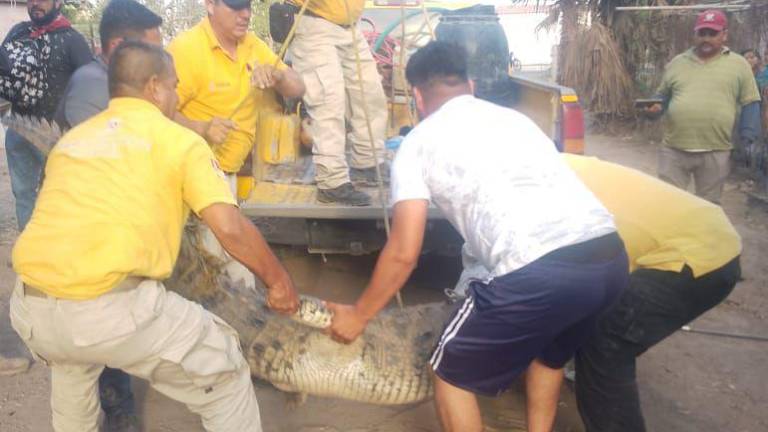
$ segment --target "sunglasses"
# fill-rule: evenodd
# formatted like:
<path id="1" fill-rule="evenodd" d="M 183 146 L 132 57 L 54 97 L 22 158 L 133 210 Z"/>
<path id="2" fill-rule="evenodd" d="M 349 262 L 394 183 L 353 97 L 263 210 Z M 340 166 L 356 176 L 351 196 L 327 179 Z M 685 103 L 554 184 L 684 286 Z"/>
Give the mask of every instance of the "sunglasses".
<path id="1" fill-rule="evenodd" d="M 697 35 L 700 37 L 713 37 L 717 36 L 722 32 L 713 29 L 705 28 L 706 29 L 701 29 L 697 31 Z"/>

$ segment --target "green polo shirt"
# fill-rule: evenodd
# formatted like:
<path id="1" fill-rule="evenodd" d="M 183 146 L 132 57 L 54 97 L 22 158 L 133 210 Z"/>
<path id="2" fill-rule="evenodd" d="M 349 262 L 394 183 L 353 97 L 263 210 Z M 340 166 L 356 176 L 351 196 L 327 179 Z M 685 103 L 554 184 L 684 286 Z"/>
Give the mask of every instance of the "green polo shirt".
<path id="1" fill-rule="evenodd" d="M 670 99 L 664 118 L 664 145 L 683 150 L 728 150 L 732 149 L 731 136 L 741 106 L 761 100 L 751 68 L 745 59 L 725 48 L 720 56 L 707 62 L 702 62 L 691 49 L 675 57 L 667 66 L 658 93 Z"/>

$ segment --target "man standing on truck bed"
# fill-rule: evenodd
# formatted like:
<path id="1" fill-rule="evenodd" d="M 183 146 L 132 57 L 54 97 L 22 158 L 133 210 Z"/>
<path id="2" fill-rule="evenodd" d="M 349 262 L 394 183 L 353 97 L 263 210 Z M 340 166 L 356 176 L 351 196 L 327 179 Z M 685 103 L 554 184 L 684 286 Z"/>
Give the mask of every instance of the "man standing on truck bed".
<path id="1" fill-rule="evenodd" d="M 293 66 L 306 82 L 307 89 L 304 99 L 308 113 L 312 120 L 310 134 L 313 140 L 313 159 L 315 166 L 319 201 L 361 206 L 370 205 L 370 195 L 356 189 L 353 183 L 371 184 L 376 182 L 376 158 L 373 147 L 379 151 L 383 149 L 387 123 L 387 104 L 379 73 L 367 42 L 357 26 L 365 0 L 310 0 L 305 15 L 300 18 L 291 47 Z M 374 142 L 371 143 L 365 111 L 366 107 Z M 348 166 L 346 151 L 347 139 L 351 147 L 351 155 Z M 358 57 L 360 62 L 362 83 L 359 78 L 357 66 Z M 291 0 L 299 6 L 306 0 Z M 356 32 L 356 45 L 352 31 Z"/>
<path id="2" fill-rule="evenodd" d="M 443 428 L 449 432 L 480 432 L 483 426 L 475 394 L 495 396 L 505 391 L 517 376 L 526 373 L 528 431 L 549 432 L 553 425 L 564 366 L 586 339 L 600 313 L 618 297 L 628 281 L 627 257 L 610 215 L 567 166 L 547 136 L 530 119 L 515 111 L 473 98 L 473 84 L 468 80 L 466 55 L 459 45 L 436 41 L 415 52 L 407 65 L 407 79 L 414 88 L 415 104 L 424 118 L 403 141 L 392 168 L 392 199 L 394 210 L 392 233 L 380 255 L 370 284 L 354 306 L 328 304 L 334 315 L 331 329 L 334 339 L 345 342 L 354 340 L 406 281 L 420 256 L 429 203 L 433 202 L 463 237 L 469 250 L 492 272 L 488 281 L 473 283 L 470 296 L 448 323 L 430 361 L 435 374 L 435 399 Z"/>
<path id="3" fill-rule="evenodd" d="M 664 139 L 660 150 L 658 172 L 661 179 L 687 190 L 692 175 L 695 182 L 696 194 L 715 203 L 719 203 L 724 183 L 730 171 L 730 161 L 732 132 L 739 112 L 742 111 L 739 129 L 742 145 L 748 146 L 760 137 L 761 122 L 760 105 L 761 98 L 750 66 L 744 58 L 725 47 L 728 33 L 726 16 L 721 10 L 707 10 L 698 16 L 694 29 L 695 47 L 677 56 L 667 65 L 658 93 L 665 102 L 646 109 L 649 113 L 656 114 L 664 112 Z"/>
<path id="4" fill-rule="evenodd" d="M 99 410 L 96 382 L 105 364 L 150 381 L 156 390 L 184 404 L 201 416 L 205 430 L 261 432 L 260 415 L 247 363 L 242 354 L 237 334 L 229 325 L 199 305 L 165 289 L 161 281 L 171 275 L 179 251 L 183 229 L 190 210 L 196 213 L 213 231 L 225 249 L 265 282 L 269 306 L 278 312 L 293 313 L 299 304 L 291 279 L 255 227 L 240 212 L 209 147 L 200 137 L 169 119 L 177 112 L 176 77 L 171 57 L 158 46 L 136 41 L 124 41 L 111 56 L 109 67 L 110 107 L 69 131 L 50 152 L 46 166 L 46 176 L 32 218 L 14 246 L 12 260 L 19 278 L 11 298 L 10 316 L 13 327 L 33 353 L 51 368 L 51 400 L 54 430 L 58 432 L 96 432 Z"/>

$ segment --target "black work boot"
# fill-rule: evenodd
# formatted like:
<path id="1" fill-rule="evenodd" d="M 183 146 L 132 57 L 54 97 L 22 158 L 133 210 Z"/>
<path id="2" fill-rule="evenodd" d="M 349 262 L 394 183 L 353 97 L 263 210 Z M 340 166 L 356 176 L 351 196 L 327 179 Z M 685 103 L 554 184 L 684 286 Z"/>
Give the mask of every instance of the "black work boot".
<path id="1" fill-rule="evenodd" d="M 365 168 L 361 169 L 352 167 L 350 169 L 350 178 L 353 183 L 368 186 L 377 186 L 378 182 L 375 165 L 374 167 Z M 390 180 L 390 166 L 386 163 L 379 164 L 382 180 L 384 184 L 388 184 Z"/>
<path id="2" fill-rule="evenodd" d="M 141 430 L 139 420 L 137 416 L 133 414 L 117 413 L 105 417 L 103 432 L 140 432 Z"/>
<path id="3" fill-rule="evenodd" d="M 317 199 L 321 202 L 326 203 L 336 203 L 357 206 L 367 206 L 371 204 L 371 199 L 369 195 L 364 192 L 358 190 L 350 183 L 345 183 L 335 188 L 329 189 L 318 189 Z"/>

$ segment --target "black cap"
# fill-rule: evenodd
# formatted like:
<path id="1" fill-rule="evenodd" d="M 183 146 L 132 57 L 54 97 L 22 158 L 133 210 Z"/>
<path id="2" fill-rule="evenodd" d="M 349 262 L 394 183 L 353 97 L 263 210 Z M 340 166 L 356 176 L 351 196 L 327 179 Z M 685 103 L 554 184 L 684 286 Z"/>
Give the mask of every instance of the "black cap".
<path id="1" fill-rule="evenodd" d="M 239 10 L 252 7 L 251 6 L 251 0 L 222 0 L 226 6 L 227 5 L 230 8 L 234 10 Z"/>

